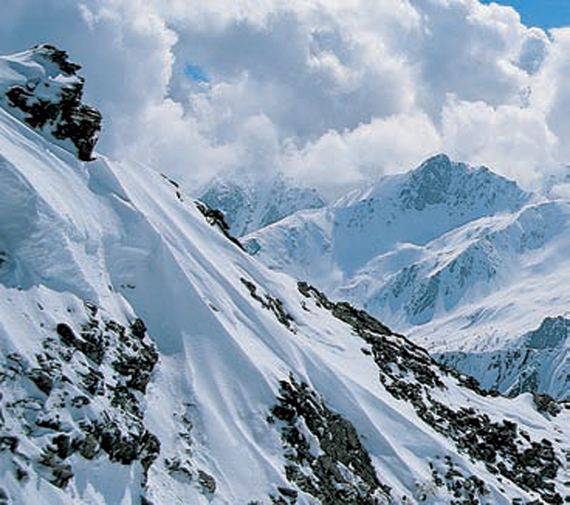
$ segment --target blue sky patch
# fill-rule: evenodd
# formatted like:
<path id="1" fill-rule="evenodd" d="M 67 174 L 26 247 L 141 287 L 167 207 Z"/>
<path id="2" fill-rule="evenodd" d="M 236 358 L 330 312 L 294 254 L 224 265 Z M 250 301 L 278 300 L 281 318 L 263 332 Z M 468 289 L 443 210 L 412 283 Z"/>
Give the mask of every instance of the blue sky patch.
<path id="1" fill-rule="evenodd" d="M 528 26 L 537 26 L 545 29 L 566 26 L 570 24 L 570 0 L 494 0 L 493 2 L 489 0 L 482 0 L 483 3 L 496 3 L 513 7 L 520 13 L 523 23 Z"/>
<path id="2" fill-rule="evenodd" d="M 209 77 L 204 69 L 198 65 L 193 63 L 188 63 L 185 67 L 184 72 L 187 77 L 196 82 L 200 82 L 202 83 L 211 81 Z"/>

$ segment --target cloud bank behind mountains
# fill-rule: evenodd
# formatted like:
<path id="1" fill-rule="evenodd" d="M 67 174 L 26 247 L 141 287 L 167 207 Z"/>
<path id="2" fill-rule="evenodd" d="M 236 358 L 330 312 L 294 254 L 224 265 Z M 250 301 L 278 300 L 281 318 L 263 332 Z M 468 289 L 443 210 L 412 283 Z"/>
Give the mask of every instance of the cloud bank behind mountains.
<path id="1" fill-rule="evenodd" d="M 522 25 L 516 10 L 494 4 L 484 5 L 477 0 L 240 0 L 232 1 L 168 0 L 4 0 L 0 31 L 0 51 L 15 52 L 41 42 L 52 42 L 69 51 L 73 58 L 83 64 L 88 98 L 102 110 L 106 123 L 99 150 L 149 163 L 196 188 L 215 174 L 247 172 L 263 177 L 280 170 L 331 195 L 387 173 L 405 170 L 432 154 L 443 150 L 458 159 L 489 166 L 529 187 L 561 171 L 570 158 L 570 27 L 546 32 Z"/>

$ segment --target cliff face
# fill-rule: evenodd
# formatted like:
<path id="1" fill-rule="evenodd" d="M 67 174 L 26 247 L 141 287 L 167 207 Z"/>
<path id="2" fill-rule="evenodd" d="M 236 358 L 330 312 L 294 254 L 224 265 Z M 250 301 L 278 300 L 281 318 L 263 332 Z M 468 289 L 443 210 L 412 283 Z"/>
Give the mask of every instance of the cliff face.
<path id="1" fill-rule="evenodd" d="M 0 105 L 22 120 L 28 125 L 59 145 L 75 153 L 81 161 L 91 161 L 94 149 L 101 127 L 101 114 L 94 108 L 82 103 L 84 80 L 78 73 L 81 67 L 69 61 L 67 53 L 47 44 L 43 44 L 21 53 L 0 57 Z"/>

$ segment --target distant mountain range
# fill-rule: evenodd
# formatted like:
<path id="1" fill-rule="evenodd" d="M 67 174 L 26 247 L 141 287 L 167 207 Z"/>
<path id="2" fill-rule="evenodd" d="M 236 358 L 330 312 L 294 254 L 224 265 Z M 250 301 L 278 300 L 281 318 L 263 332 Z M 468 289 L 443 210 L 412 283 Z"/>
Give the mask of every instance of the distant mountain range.
<path id="1" fill-rule="evenodd" d="M 386 177 L 365 190 L 355 191 L 322 209 L 298 211 L 273 225 L 244 236 L 245 247 L 271 268 L 314 283 L 340 299 L 347 299 L 403 332 L 445 361 L 473 375 L 484 384 L 514 394 L 521 391 L 536 390 L 564 398 L 570 395 L 570 366 L 566 333 L 539 348 L 528 346 L 526 334 L 570 313 L 570 255 L 570 200 L 549 198 L 525 192 L 514 183 L 484 168 L 453 162 L 444 154 L 428 160 L 410 172 Z"/>
<path id="2" fill-rule="evenodd" d="M 315 189 L 299 186 L 290 178 L 279 173 L 275 175 L 270 175 L 260 178 L 245 174 L 233 174 L 215 178 L 203 189 L 199 198 L 210 207 L 221 210 L 224 214 L 232 234 L 236 236 L 242 236 L 278 221 L 299 210 L 319 208 L 325 206 L 325 201 Z"/>

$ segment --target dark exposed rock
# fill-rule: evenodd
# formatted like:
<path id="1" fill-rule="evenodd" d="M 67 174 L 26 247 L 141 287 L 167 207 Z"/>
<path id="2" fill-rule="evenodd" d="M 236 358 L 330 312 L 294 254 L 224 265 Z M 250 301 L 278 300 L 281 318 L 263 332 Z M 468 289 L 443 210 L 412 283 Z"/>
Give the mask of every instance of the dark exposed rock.
<path id="1" fill-rule="evenodd" d="M 185 481 L 190 482 L 192 481 L 194 477 L 192 467 L 193 467 L 192 462 L 188 459 L 183 461 L 177 457 L 171 458 L 166 458 L 164 463 L 167 470 L 170 475 Z"/>
<path id="2" fill-rule="evenodd" d="M 15 452 L 18 446 L 19 442 L 18 438 L 14 436 L 2 434 L 0 437 L 0 452 L 8 450 L 13 453 Z"/>
<path id="3" fill-rule="evenodd" d="M 100 453 L 101 447 L 98 438 L 95 434 L 87 432 L 84 437 L 73 441 L 73 450 L 77 450 L 84 458 L 90 460 L 95 458 Z"/>
<path id="4" fill-rule="evenodd" d="M 202 214 L 211 226 L 216 226 L 220 230 L 222 234 L 242 250 L 244 250 L 243 246 L 238 239 L 231 235 L 229 226 L 225 220 L 223 212 L 217 209 L 212 209 L 202 202 L 196 200 L 195 204 L 197 208 Z"/>
<path id="5" fill-rule="evenodd" d="M 280 395 L 277 403 L 271 410 L 272 418 L 277 420 L 287 461 L 285 469 L 286 478 L 302 491 L 325 503 L 368 504 L 381 503 L 390 493 L 390 488 L 379 481 L 369 455 L 359 440 L 358 434 L 351 423 L 340 415 L 330 410 L 321 398 L 304 383 L 298 383 L 292 375 L 288 380 L 280 381 Z M 318 448 L 314 448 L 315 440 L 311 443 L 305 435 L 307 429 L 318 442 Z M 295 490 L 289 490 L 290 497 Z"/>
<path id="6" fill-rule="evenodd" d="M 70 436 L 64 433 L 62 433 L 52 438 L 52 442 L 55 452 L 60 459 L 66 459 L 73 451 Z"/>
<path id="7" fill-rule="evenodd" d="M 15 84 L 6 91 L 7 105 L 20 113 L 24 121 L 32 128 L 43 131 L 48 130 L 56 140 L 71 142 L 76 148 L 78 158 L 83 161 L 91 161 L 93 152 L 101 127 L 101 114 L 94 108 L 82 103 L 84 79 L 77 74 L 81 67 L 69 61 L 67 53 L 50 45 L 44 44 L 33 48 L 30 52 L 36 62 L 46 62 L 46 64 L 55 64 L 59 71 L 59 75 L 41 74 L 31 76 L 24 85 Z M 47 99 L 45 89 L 51 89 L 52 93 Z"/>
<path id="8" fill-rule="evenodd" d="M 146 334 L 147 329 L 144 323 L 140 318 L 136 318 L 131 325 L 131 334 L 140 340 L 143 340 Z"/>
<path id="9" fill-rule="evenodd" d="M 454 500 L 452 503 L 471 504 L 487 503 L 484 497 L 489 494 L 489 490 L 483 481 L 475 475 L 466 475 L 465 471 L 455 465 L 450 457 L 446 456 L 443 461 L 438 459 L 429 462 L 429 467 L 431 471 L 433 483 L 440 488 L 445 487 L 449 494 L 453 496 Z"/>
<path id="10" fill-rule="evenodd" d="M 278 489 L 279 493 L 283 495 L 284 497 L 289 498 L 294 500 L 298 497 L 298 492 L 296 490 L 289 488 L 280 486 L 276 489 Z"/>
<path id="11" fill-rule="evenodd" d="M 372 317 L 368 315 L 365 311 L 356 309 L 346 302 L 335 303 L 332 309 L 332 314 L 339 319 L 354 327 L 356 331 L 361 332 L 367 331 L 387 335 L 391 334 L 390 329 Z"/>
<path id="12" fill-rule="evenodd" d="M 77 373 L 82 379 L 81 385 L 85 390 L 85 392 L 92 396 L 100 396 L 104 395 L 106 390 L 104 378 L 103 374 L 99 371 L 91 367 L 87 366 L 84 372 L 81 371 Z"/>
<path id="13" fill-rule="evenodd" d="M 48 452 L 44 452 L 38 463 L 47 469 L 50 476 L 49 481 L 55 486 L 61 488 L 65 488 L 73 476 L 73 472 L 70 465 L 64 462 L 54 454 Z"/>
<path id="14" fill-rule="evenodd" d="M 204 491 L 208 493 L 215 493 L 216 489 L 216 482 L 214 478 L 210 475 L 202 470 L 198 470 L 198 480 Z"/>
<path id="15" fill-rule="evenodd" d="M 534 393 L 533 396 L 533 401 L 538 411 L 544 413 L 548 414 L 553 417 L 555 417 L 562 411 L 562 407 L 558 402 L 548 395 L 543 395 Z"/>
<path id="16" fill-rule="evenodd" d="M 175 193 L 177 198 L 180 202 L 184 202 L 184 199 L 180 190 L 180 184 L 164 174 L 165 173 L 161 173 L 161 176 L 170 184 L 175 188 Z"/>
<path id="17" fill-rule="evenodd" d="M 240 280 L 248 290 L 251 296 L 262 305 L 262 307 L 273 312 L 278 321 L 295 334 L 296 330 L 294 326 L 294 319 L 285 309 L 283 303 L 279 298 L 273 297 L 266 293 L 262 295 L 258 294 L 257 289 L 254 283 L 242 277 Z"/>
<path id="18" fill-rule="evenodd" d="M 152 372 L 159 359 L 157 350 L 152 342 L 145 340 L 146 332 L 146 327 L 141 319 L 136 319 L 131 325 L 130 335 L 135 338 L 130 338 L 127 334 L 123 332 L 123 341 L 125 345 L 121 346 L 116 358 L 112 364 L 113 368 L 119 373 L 128 378 L 126 385 L 145 394 L 147 385 L 150 380 Z"/>
<path id="19" fill-rule="evenodd" d="M 34 368 L 36 369 L 31 369 L 28 373 L 28 377 L 32 380 L 41 391 L 48 395 L 49 395 L 53 387 L 53 380 L 47 372 L 38 368 Z"/>
<path id="20" fill-rule="evenodd" d="M 65 345 L 76 347 L 77 338 L 72 329 L 68 325 L 64 323 L 57 324 L 56 330 L 62 341 Z"/>

